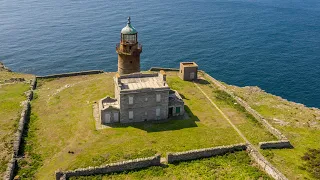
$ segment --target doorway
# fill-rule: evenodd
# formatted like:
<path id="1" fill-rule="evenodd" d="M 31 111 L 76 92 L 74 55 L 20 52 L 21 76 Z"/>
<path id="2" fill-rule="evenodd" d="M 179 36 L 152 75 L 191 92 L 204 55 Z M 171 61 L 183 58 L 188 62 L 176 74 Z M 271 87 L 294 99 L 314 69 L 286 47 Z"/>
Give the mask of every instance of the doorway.
<path id="1" fill-rule="evenodd" d="M 168 115 L 169 117 L 173 115 L 173 107 L 169 107 L 169 111 Z"/>

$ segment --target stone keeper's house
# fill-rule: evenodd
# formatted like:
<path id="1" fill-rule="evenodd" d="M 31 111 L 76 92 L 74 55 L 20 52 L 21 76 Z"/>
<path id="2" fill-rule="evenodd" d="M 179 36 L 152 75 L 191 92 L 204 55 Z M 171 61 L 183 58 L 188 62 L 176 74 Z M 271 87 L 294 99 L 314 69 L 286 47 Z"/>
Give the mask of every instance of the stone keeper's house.
<path id="1" fill-rule="evenodd" d="M 184 115 L 184 103 L 177 91 L 171 90 L 166 82 L 166 75 L 164 71 L 160 71 L 160 73 L 144 74 L 140 73 L 136 73 L 121 75 L 117 74 L 114 78 L 115 90 L 115 98 L 107 97 L 100 100 L 99 105 L 100 115 L 102 124 L 114 123 L 118 122 L 122 123 L 126 123 L 147 121 L 164 120 L 171 116 Z"/>

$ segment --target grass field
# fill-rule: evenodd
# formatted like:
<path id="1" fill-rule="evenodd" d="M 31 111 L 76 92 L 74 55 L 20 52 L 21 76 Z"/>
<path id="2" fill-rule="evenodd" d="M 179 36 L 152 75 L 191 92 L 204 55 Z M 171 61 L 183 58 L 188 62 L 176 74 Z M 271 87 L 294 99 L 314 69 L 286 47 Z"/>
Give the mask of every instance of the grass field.
<path id="1" fill-rule="evenodd" d="M 160 152 L 163 156 L 168 152 L 173 152 L 232 144 L 244 142 L 222 117 L 209 103 L 205 96 L 201 94 L 192 82 L 186 82 L 181 80 L 175 76 L 168 76 L 168 84 L 174 89 L 178 90 L 184 98 L 187 112 L 191 118 L 187 120 L 174 120 L 164 123 L 159 124 L 147 123 L 142 123 L 100 130 L 96 130 L 92 110 L 93 103 L 108 95 L 113 96 L 113 84 L 112 79 L 113 73 L 95 75 L 43 80 L 39 80 L 34 100 L 32 102 L 32 113 L 29 125 L 29 132 L 26 138 L 26 142 L 25 150 L 26 158 L 18 163 L 22 167 L 18 172 L 21 178 L 52 179 L 54 176 L 54 172 L 59 169 L 68 170 L 90 166 L 94 166 L 112 162 L 141 157 L 150 156 Z"/>
<path id="2" fill-rule="evenodd" d="M 1 71 L 1 68 L 0 70 L 0 84 L 4 83 L 4 80 L 7 80 L 11 78 L 25 78 L 25 80 L 29 80 L 33 78 L 34 76 L 29 74 L 25 74 L 13 72 Z"/>
<path id="3" fill-rule="evenodd" d="M 10 159 L 12 152 L 12 146 L 13 136 L 16 130 L 17 130 L 17 126 L 22 108 L 20 105 L 22 101 L 26 100 L 25 92 L 29 90 L 29 84 L 24 83 L 20 83 L 4 84 L 4 80 L 12 78 L 25 78 L 28 83 L 33 76 L 31 75 L 4 71 L 0 67 L 0 177 L 3 177 L 3 174 L 6 169 L 9 158 Z"/>
<path id="4" fill-rule="evenodd" d="M 9 161 L 12 153 L 12 146 L 13 136 L 17 128 L 17 124 L 18 124 L 22 107 L 20 105 L 22 101 L 26 100 L 26 96 L 24 94 L 25 91 L 29 90 L 29 84 L 21 83 L 16 84 L 12 84 L 4 85 L 0 86 L 0 177 L 3 177 L 3 174 L 6 169 L 8 161 Z"/>
<path id="5" fill-rule="evenodd" d="M 263 127 L 261 123 L 260 123 L 241 106 L 229 95 L 225 92 L 220 90 L 212 83 L 206 79 L 202 76 L 203 79 L 199 81 L 201 83 L 198 83 L 201 88 L 211 99 L 215 103 L 219 106 L 219 107 L 239 129 L 246 137 L 249 141 L 255 145 L 258 145 L 259 142 L 277 140 L 276 137 L 271 134 L 268 130 Z"/>
<path id="6" fill-rule="evenodd" d="M 120 173 L 116 173 L 108 175 L 93 176 L 83 177 L 75 177 L 69 179 L 73 180 L 89 180 L 87 179 L 95 180 L 118 179 L 126 179 L 130 180 L 137 179 L 176 179 L 237 179 L 241 180 L 246 179 L 271 179 L 258 169 L 251 161 L 246 152 L 242 151 L 231 154 L 198 160 L 191 161 L 187 162 L 183 162 L 176 164 L 170 164 L 165 167 L 153 167 L 137 171 L 132 171 Z"/>
<path id="7" fill-rule="evenodd" d="M 320 148 L 320 110 L 315 108 L 308 108 L 300 104 L 293 103 L 276 96 L 264 92 L 260 89 L 256 87 L 247 87 L 241 88 L 234 86 L 227 86 L 234 92 L 249 103 L 249 105 L 265 117 L 288 138 L 294 147 L 294 149 L 272 150 L 265 150 L 261 151 L 267 158 L 274 165 L 290 179 L 311 179 L 310 174 L 303 169 L 303 162 L 301 158 L 305 152 L 307 152 L 308 148 Z"/>

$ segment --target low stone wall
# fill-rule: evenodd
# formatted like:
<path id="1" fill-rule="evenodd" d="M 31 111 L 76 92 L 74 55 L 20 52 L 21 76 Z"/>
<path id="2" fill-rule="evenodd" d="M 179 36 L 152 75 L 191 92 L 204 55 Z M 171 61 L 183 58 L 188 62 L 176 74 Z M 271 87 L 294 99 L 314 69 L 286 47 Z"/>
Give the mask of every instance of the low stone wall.
<path id="1" fill-rule="evenodd" d="M 84 75 L 99 74 L 104 73 L 104 71 L 100 70 L 92 70 L 90 71 L 86 71 L 74 72 L 68 73 L 56 74 L 44 76 L 38 76 L 36 77 L 42 79 L 55 78 L 68 77 L 75 76 Z"/>
<path id="2" fill-rule="evenodd" d="M 262 170 L 263 170 L 269 175 L 276 180 L 287 180 L 287 178 L 279 171 L 270 163 L 256 150 L 255 149 L 252 145 L 248 145 L 247 147 L 247 151 L 249 155 L 259 166 Z"/>
<path id="3" fill-rule="evenodd" d="M 21 146 L 23 139 L 23 135 L 25 128 L 30 112 L 30 101 L 32 100 L 33 96 L 33 91 L 35 88 L 36 80 L 34 77 L 33 81 L 30 86 L 30 90 L 25 93 L 26 95 L 27 100 L 23 102 L 22 113 L 21 111 L 20 118 L 18 128 L 15 134 L 14 133 L 13 152 L 12 158 L 10 161 L 7 166 L 7 170 L 6 171 L 3 179 L 6 180 L 12 180 L 14 175 L 14 172 L 17 166 L 17 159 L 19 154 L 21 150 Z"/>
<path id="4" fill-rule="evenodd" d="M 30 110 L 30 103 L 27 99 L 27 101 L 25 101 L 23 107 L 20 118 L 17 132 L 15 133 L 15 137 L 13 147 L 13 152 L 15 157 L 17 157 L 19 153 L 22 140 L 23 133 L 25 128 L 26 121 L 28 117 L 28 114 Z"/>
<path id="5" fill-rule="evenodd" d="M 182 161 L 192 160 L 197 159 L 210 157 L 214 156 L 221 155 L 231 152 L 245 150 L 246 148 L 246 144 L 235 144 L 237 145 L 223 146 L 222 146 L 211 148 L 200 149 L 182 152 L 174 153 L 168 153 L 167 155 L 167 159 L 168 163 L 172 163 Z"/>
<path id="6" fill-rule="evenodd" d="M 177 68 L 166 68 L 156 67 L 152 67 L 148 70 L 151 71 L 158 71 L 162 70 L 167 71 L 179 71 L 179 69 Z"/>
<path id="7" fill-rule="evenodd" d="M 56 172 L 56 180 L 65 179 L 76 176 L 88 176 L 92 175 L 105 174 L 115 172 L 120 172 L 130 170 L 139 169 L 148 167 L 153 166 L 157 166 L 161 165 L 160 160 L 160 155 L 154 155 L 156 156 L 145 158 L 143 158 L 126 161 L 115 163 L 109 164 L 102 166 L 97 167 L 93 167 L 78 169 L 71 171 L 67 171 L 63 172 L 59 171 Z"/>
<path id="8" fill-rule="evenodd" d="M 14 171 L 17 165 L 17 163 L 16 159 L 12 154 L 12 157 L 10 161 L 8 163 L 6 171 L 3 178 L 5 180 L 12 180 L 14 177 Z"/>
<path id="9" fill-rule="evenodd" d="M 293 147 L 290 142 L 291 141 L 285 140 L 281 140 L 279 141 L 273 141 L 263 142 L 259 142 L 259 145 L 260 149 L 278 149 L 289 148 L 293 148 Z"/>
<path id="10" fill-rule="evenodd" d="M 204 76 L 205 77 L 211 80 L 212 84 L 213 83 L 228 94 L 234 98 L 237 102 L 239 104 L 244 107 L 247 111 L 248 112 L 258 120 L 268 131 L 280 140 L 287 140 L 287 139 L 279 130 L 275 128 L 261 115 L 256 111 L 249 106 L 246 102 L 229 90 L 220 82 L 215 79 L 203 71 L 200 71 Z"/>

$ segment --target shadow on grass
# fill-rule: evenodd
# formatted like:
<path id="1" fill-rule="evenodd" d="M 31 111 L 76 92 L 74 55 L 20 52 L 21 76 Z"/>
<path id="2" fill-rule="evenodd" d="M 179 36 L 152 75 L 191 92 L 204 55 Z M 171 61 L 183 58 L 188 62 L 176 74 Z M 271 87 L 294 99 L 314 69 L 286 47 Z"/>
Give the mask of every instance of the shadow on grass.
<path id="1" fill-rule="evenodd" d="M 195 83 L 202 84 L 209 84 L 211 83 L 204 79 L 198 79 L 194 81 Z"/>
<path id="2" fill-rule="evenodd" d="M 190 128 L 197 127 L 196 121 L 199 121 L 198 117 L 193 114 L 189 107 L 185 105 L 184 107 L 185 109 L 185 114 L 188 114 L 183 116 L 172 117 L 166 120 L 156 121 L 141 122 L 131 123 L 122 124 L 118 123 L 110 124 L 109 126 L 113 128 L 121 128 L 132 127 L 140 129 L 149 132 L 156 132 L 167 131 L 178 130 L 186 128 Z"/>

